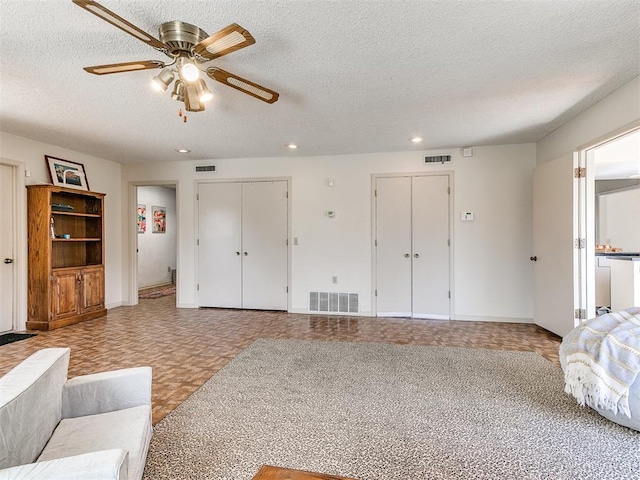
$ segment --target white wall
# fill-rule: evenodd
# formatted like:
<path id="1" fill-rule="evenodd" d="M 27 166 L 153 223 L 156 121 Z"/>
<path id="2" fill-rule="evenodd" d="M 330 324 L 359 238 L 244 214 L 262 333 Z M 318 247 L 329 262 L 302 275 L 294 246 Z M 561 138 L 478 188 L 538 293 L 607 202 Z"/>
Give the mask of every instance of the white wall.
<path id="1" fill-rule="evenodd" d="M 171 276 L 167 268 L 176 269 L 176 254 L 177 248 L 176 239 L 177 235 L 176 214 L 176 193 L 174 188 L 158 186 L 138 186 L 137 191 L 138 204 L 146 205 L 146 232 L 137 234 L 138 246 L 138 288 L 142 288 L 171 282 Z M 153 233 L 152 206 L 166 207 L 166 233 Z"/>
<path id="2" fill-rule="evenodd" d="M 575 151 L 581 146 L 596 140 L 601 137 L 640 120 L 640 76 L 636 78 L 546 136 L 537 143 L 537 163 L 541 164 Z"/>
<path id="3" fill-rule="evenodd" d="M 292 177 L 290 236 L 298 238 L 299 245 L 291 247 L 291 311 L 308 311 L 308 291 L 360 292 L 361 313 L 372 312 L 371 174 L 441 170 L 454 172 L 454 308 L 456 318 L 532 321 L 532 268 L 530 264 L 532 229 L 532 174 L 535 164 L 535 144 L 474 147 L 472 158 L 461 157 L 459 148 L 434 153 L 451 153 L 454 159 L 450 165 L 424 165 L 423 157 L 426 152 L 407 152 L 316 157 L 287 157 L 256 159 L 225 159 L 206 162 L 171 162 L 155 164 L 153 170 L 142 164 L 123 165 L 123 192 L 132 184 L 171 181 L 177 183 L 178 233 L 178 306 L 191 307 L 197 306 L 196 221 L 195 181 L 248 178 Z M 194 174 L 193 165 L 215 163 L 217 173 Z M 460 210 L 474 210 L 476 221 L 463 223 L 459 221 Z M 123 215 L 122 231 L 132 228 L 133 215 Z M 324 213 L 329 209 L 336 210 L 336 217 L 330 220 Z M 335 179 L 335 187 L 327 186 L 327 178 Z M 338 285 L 330 284 L 333 275 L 338 276 Z M 123 271 L 128 271 L 131 265 L 123 265 Z"/>
<path id="4" fill-rule="evenodd" d="M 609 244 L 613 247 L 620 248 L 626 252 L 640 252 L 640 186 L 626 190 L 609 192 L 598 195 L 599 209 L 599 236 L 598 243 L 603 244 Z"/>
<path id="5" fill-rule="evenodd" d="M 45 154 L 84 164 L 90 190 L 105 193 L 105 302 L 108 309 L 120 305 L 122 300 L 121 286 L 122 270 L 122 224 L 120 216 L 122 200 L 121 183 L 121 165 L 117 163 L 6 133 L 0 131 L 0 157 L 18 165 L 24 170 L 30 172 L 30 177 L 20 177 L 18 184 L 20 199 L 19 211 L 26 212 L 26 193 L 25 184 L 50 183 L 48 172 L 44 158 Z M 21 269 L 26 279 L 26 245 L 23 252 L 19 249 L 15 267 Z M 26 240 L 27 214 L 18 219 L 18 229 Z M 18 320 L 17 328 L 25 328 L 26 311 Z M 26 283 L 18 286 L 26 292 Z M 26 293 L 24 293 L 22 302 L 26 302 Z"/>

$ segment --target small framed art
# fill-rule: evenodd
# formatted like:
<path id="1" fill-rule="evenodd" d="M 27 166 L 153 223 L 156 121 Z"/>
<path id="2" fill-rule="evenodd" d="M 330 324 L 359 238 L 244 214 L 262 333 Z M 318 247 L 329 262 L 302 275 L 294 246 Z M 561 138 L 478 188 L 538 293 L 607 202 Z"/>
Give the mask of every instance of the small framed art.
<path id="1" fill-rule="evenodd" d="M 137 204 L 137 233 L 141 233 L 144 234 L 146 231 L 146 205 L 141 204 Z"/>
<path id="2" fill-rule="evenodd" d="M 159 206 L 152 206 L 153 226 L 152 233 L 166 233 L 166 208 Z"/>
<path id="3" fill-rule="evenodd" d="M 52 184 L 59 186 L 89 191 L 89 187 L 84 165 L 82 164 L 46 155 L 45 160 L 47 164 L 50 178 Z"/>

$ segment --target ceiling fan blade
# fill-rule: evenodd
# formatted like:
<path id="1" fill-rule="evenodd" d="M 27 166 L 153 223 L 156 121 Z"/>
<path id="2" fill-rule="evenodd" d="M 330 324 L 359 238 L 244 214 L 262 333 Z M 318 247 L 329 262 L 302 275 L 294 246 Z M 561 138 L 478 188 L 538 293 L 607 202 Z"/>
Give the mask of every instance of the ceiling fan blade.
<path id="1" fill-rule="evenodd" d="M 91 74 L 102 75 L 116 73 L 120 73 L 140 70 L 155 69 L 163 68 L 166 65 L 160 61 L 150 60 L 152 61 L 144 61 L 130 62 L 84 67 L 84 70 Z"/>
<path id="2" fill-rule="evenodd" d="M 92 0 L 71 0 L 77 5 L 108 22 L 127 33 L 155 48 L 164 51 L 168 50 L 167 45 L 142 30 L 98 3 Z"/>
<path id="3" fill-rule="evenodd" d="M 215 80 L 261 100 L 267 103 L 273 103 L 277 101 L 279 97 L 278 93 L 274 91 L 247 80 L 238 76 L 225 71 L 216 67 L 209 67 L 206 72 L 209 77 Z"/>
<path id="4" fill-rule="evenodd" d="M 209 61 L 248 46 L 254 44 L 255 40 L 247 30 L 234 23 L 228 26 L 207 38 L 203 40 L 193 47 L 193 52 L 205 61 Z"/>

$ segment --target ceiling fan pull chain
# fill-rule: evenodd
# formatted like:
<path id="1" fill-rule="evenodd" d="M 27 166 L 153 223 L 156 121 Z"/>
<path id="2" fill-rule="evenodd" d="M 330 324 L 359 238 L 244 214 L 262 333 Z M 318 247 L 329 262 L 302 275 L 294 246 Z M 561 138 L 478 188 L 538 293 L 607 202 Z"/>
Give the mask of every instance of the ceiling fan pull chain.
<path id="1" fill-rule="evenodd" d="M 183 120 L 184 123 L 188 122 L 187 121 L 187 117 L 188 116 L 184 115 Z"/>
<path id="2" fill-rule="evenodd" d="M 178 116 L 181 117 L 183 116 L 183 113 L 181 109 L 179 109 Z"/>

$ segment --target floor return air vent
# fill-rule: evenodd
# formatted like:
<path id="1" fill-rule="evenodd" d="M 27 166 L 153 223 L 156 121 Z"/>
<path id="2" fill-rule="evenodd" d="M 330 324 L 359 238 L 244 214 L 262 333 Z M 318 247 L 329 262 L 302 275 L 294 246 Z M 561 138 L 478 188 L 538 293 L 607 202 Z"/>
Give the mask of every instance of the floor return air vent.
<path id="1" fill-rule="evenodd" d="M 309 297 L 309 311 L 320 312 L 354 313 L 359 312 L 359 293 L 353 293 L 319 292 L 310 292 Z"/>

